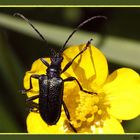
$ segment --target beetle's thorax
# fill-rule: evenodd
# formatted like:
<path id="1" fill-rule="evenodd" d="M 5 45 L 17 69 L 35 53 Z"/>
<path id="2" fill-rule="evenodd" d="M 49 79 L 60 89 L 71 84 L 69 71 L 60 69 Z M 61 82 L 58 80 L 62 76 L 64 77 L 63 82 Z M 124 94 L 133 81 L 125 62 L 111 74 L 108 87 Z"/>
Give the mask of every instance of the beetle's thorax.
<path id="1" fill-rule="evenodd" d="M 51 63 L 50 66 L 47 70 L 47 76 L 50 78 L 56 77 L 60 77 L 61 71 L 61 64 L 63 60 L 63 58 L 59 53 L 54 56 L 49 59 L 51 59 Z"/>

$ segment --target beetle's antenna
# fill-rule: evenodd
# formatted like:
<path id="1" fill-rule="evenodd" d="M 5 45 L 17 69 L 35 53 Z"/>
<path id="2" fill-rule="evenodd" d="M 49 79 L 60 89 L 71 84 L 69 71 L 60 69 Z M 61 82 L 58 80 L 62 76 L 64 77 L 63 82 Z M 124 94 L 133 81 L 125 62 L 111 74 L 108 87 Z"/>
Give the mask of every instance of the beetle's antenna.
<path id="1" fill-rule="evenodd" d="M 19 16 L 20 17 L 28 23 L 35 31 L 43 41 L 47 44 L 47 42 L 45 38 L 43 36 L 34 26 L 26 17 L 19 13 L 14 13 L 14 16 Z M 55 54 L 55 52 L 51 47 L 51 53 L 54 54 Z"/>
<path id="2" fill-rule="evenodd" d="M 92 20 L 97 19 L 95 18 L 100 18 L 107 19 L 107 17 L 103 16 L 99 16 L 101 15 L 97 16 L 94 16 L 84 21 L 77 26 L 69 36 L 65 42 L 63 46 L 60 51 L 60 53 L 62 53 L 65 47 L 70 39 L 77 30 L 84 25 Z"/>

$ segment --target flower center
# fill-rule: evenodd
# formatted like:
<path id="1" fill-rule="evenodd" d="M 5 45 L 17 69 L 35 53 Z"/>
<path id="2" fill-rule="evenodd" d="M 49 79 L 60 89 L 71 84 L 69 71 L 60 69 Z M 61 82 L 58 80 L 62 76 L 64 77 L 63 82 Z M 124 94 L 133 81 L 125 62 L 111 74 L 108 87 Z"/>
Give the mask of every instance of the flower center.
<path id="1" fill-rule="evenodd" d="M 82 132 L 91 133 L 95 133 L 95 128 L 102 127 L 103 127 L 103 123 L 104 121 L 108 116 L 107 109 L 109 106 L 109 105 L 105 103 L 104 93 L 96 94 L 98 95 L 94 94 L 93 95 L 89 94 L 79 91 L 79 94 L 75 96 L 73 100 L 70 102 L 69 103 L 69 99 L 73 97 L 74 96 L 69 97 L 67 96 L 66 98 L 68 102 L 67 101 L 67 106 L 70 113 L 71 119 L 71 123 L 78 132 L 79 133 L 84 133 Z"/>

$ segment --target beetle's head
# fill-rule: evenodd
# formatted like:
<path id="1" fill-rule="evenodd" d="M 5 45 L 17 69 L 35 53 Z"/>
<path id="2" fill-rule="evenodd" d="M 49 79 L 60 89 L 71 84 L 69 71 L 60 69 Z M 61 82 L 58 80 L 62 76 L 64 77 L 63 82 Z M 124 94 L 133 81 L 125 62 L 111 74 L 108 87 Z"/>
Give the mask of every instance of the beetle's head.
<path id="1" fill-rule="evenodd" d="M 63 60 L 63 58 L 61 54 L 60 53 L 56 53 L 52 58 L 51 56 L 51 62 L 52 64 L 57 66 L 60 65 Z"/>

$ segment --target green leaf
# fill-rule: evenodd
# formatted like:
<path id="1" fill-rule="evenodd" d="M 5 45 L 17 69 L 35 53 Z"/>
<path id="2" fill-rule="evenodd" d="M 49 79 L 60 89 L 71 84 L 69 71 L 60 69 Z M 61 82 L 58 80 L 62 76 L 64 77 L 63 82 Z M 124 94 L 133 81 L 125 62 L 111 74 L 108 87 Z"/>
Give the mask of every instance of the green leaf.
<path id="1" fill-rule="evenodd" d="M 125 38 L 123 38 L 112 36 L 107 36 L 103 37 L 100 35 L 95 33 L 91 33 L 80 31 L 78 31 L 70 40 L 67 46 L 72 45 L 80 44 L 85 43 L 92 38 L 94 39 L 93 44 L 97 47 L 101 48 L 102 51 L 109 60 L 110 61 L 114 63 L 120 64 L 126 66 L 130 66 L 140 69 L 140 62 L 139 64 L 140 56 L 140 41 L 136 41 Z M 68 28 L 50 24 L 32 21 L 32 22 L 36 28 L 40 31 L 47 40 L 48 41 L 56 45 L 62 46 L 67 38 L 73 30 L 73 29 Z M 29 36 L 34 37 L 40 39 L 39 37 L 27 23 L 21 19 L 19 19 L 19 18 L 7 15 L 1 13 L 0 16 L 0 26 L 25 34 Z M 104 43 L 99 43 L 102 42 Z"/>
<path id="2" fill-rule="evenodd" d="M 23 98 L 20 97 L 23 96 L 19 93 L 18 95 L 18 88 L 19 84 L 18 84 L 21 78 L 21 76 L 23 72 L 21 65 L 16 56 L 13 50 L 8 45 L 6 42 L 6 41 L 2 34 L 0 34 L 0 57 L 1 55 L 0 64 L 0 69 L 1 79 L 2 77 L 1 85 L 5 85 L 5 87 L 1 88 L 0 89 L 0 118 L 1 116 L 0 123 L 0 132 L 18 132 L 20 127 L 19 126 L 16 120 L 16 116 L 17 117 L 13 110 L 14 110 L 18 109 L 20 113 L 23 113 L 22 108 L 23 110 L 23 105 L 22 103 L 24 102 Z M 6 87 L 8 89 L 1 90 Z M 10 105 L 12 106 L 9 106 Z M 10 107 L 7 107 L 8 106 Z"/>

